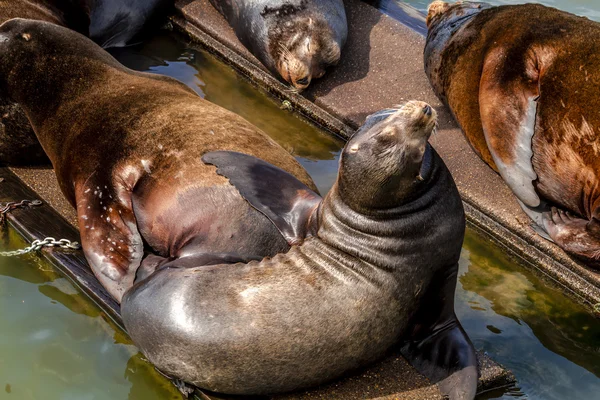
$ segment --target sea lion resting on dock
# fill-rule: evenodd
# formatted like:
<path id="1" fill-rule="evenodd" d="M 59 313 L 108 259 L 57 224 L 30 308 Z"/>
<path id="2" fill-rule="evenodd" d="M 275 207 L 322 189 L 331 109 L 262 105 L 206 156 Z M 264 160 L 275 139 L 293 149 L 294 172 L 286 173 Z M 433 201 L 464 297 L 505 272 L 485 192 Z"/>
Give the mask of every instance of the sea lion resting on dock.
<path id="1" fill-rule="evenodd" d="M 336 65 L 340 58 L 342 49 L 346 41 L 348 28 L 343 0 L 210 0 L 211 4 L 227 19 L 241 42 L 270 70 L 300 91 L 308 87 L 312 80 L 323 76 L 327 67 Z"/>
<path id="2" fill-rule="evenodd" d="M 147 278 L 140 280 L 123 296 L 122 313 L 126 329 L 147 358 L 164 372 L 208 390 L 233 394 L 264 394 L 294 390 L 323 383 L 382 357 L 391 346 L 399 343 L 406 358 L 420 371 L 437 383 L 451 399 L 474 399 L 477 383 L 475 351 L 454 314 L 454 294 L 465 223 L 461 199 L 447 168 L 427 142 L 436 122 L 435 112 L 425 103 L 412 101 L 397 110 L 386 110 L 370 117 L 360 131 L 348 142 L 342 153 L 337 181 L 324 200 L 289 174 L 259 159 L 234 152 L 205 153 L 203 160 L 218 167 L 217 172 L 225 176 L 256 209 L 266 214 L 294 246 L 286 253 L 254 262 L 207 266 L 179 259 L 165 264 Z"/>
<path id="3" fill-rule="evenodd" d="M 290 154 L 246 120 L 199 97 L 194 91 L 175 79 L 129 70 L 89 39 L 68 29 L 40 21 L 13 19 L 0 26 L 0 86 L 4 93 L 23 108 L 41 144 L 52 162 L 62 191 L 76 209 L 84 253 L 95 275 L 117 301 L 133 284 L 137 272 L 142 278 L 163 262 L 180 257 L 203 264 L 259 259 L 289 249 L 287 242 L 265 216 L 248 205 L 233 186 L 199 158 L 206 152 L 220 150 L 238 151 L 260 158 L 288 171 L 314 189 L 314 185 L 306 172 Z M 144 258 L 144 243 L 152 255 Z"/>
<path id="4" fill-rule="evenodd" d="M 11 18 L 23 18 L 44 21 L 63 26 L 90 37 L 104 47 L 123 46 L 141 31 L 149 20 L 154 19 L 158 12 L 170 4 L 171 0 L 13 0 L 0 0 L 0 25 Z M 0 95 L 0 164 L 17 165 L 47 164 L 48 161 L 22 109 L 14 103 Z"/>
<path id="5" fill-rule="evenodd" d="M 427 21 L 429 30 L 425 52 L 425 68 L 433 89 L 450 108 L 472 146 L 482 159 L 499 173 L 517 197 L 523 209 L 537 224 L 536 230 L 571 254 L 597 269 L 600 265 L 600 143 L 598 133 L 600 124 L 600 24 L 556 9 L 534 4 L 492 7 L 485 3 L 463 2 L 452 4 L 436 1 L 430 5 Z"/>

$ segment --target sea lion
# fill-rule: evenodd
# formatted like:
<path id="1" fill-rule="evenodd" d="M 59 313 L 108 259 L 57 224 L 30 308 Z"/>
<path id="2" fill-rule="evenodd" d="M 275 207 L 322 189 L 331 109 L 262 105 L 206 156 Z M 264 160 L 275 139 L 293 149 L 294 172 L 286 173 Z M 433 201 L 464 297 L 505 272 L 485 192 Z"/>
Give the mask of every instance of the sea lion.
<path id="1" fill-rule="evenodd" d="M 598 137 L 600 120 L 600 24 L 556 9 L 536 4 L 492 7 L 484 3 L 463 2 L 452 5 L 438 1 L 431 4 L 427 19 L 429 29 L 425 51 L 425 69 L 434 90 L 452 111 L 470 143 L 481 158 L 499 173 L 517 197 L 523 208 L 537 224 L 535 228 L 541 235 L 553 241 L 570 254 L 597 268 L 600 264 L 600 143 Z"/>
<path id="2" fill-rule="evenodd" d="M 89 30 L 89 37 L 104 48 L 113 47 L 122 47 L 134 40 L 146 29 L 155 25 L 160 19 L 165 17 L 166 10 L 173 5 L 174 0 L 76 0 L 85 3 L 89 14 L 90 23 Z"/>
<path id="3" fill-rule="evenodd" d="M 24 18 L 45 21 L 66 27 L 88 36 L 105 47 L 123 46 L 139 34 L 145 26 L 152 26 L 151 21 L 173 1 L 167 0 L 126 0 L 0 0 L 0 25 L 11 18 Z M 19 106 L 0 95 L 0 163 L 8 165 L 34 165 L 45 164 L 49 162 L 34 134 L 23 111 Z"/>
<path id="4" fill-rule="evenodd" d="M 4 164 L 17 165 L 27 165 L 48 163 L 48 160 L 35 136 L 23 110 L 16 104 L 0 94 L 0 162 Z M 72 29 L 84 34 L 88 34 L 89 18 L 79 4 L 79 0 L 66 0 L 60 3 L 60 9 L 57 2 L 41 0 L 0 0 L 0 25 L 12 18 L 24 18 L 41 20 L 64 26 L 68 26 Z"/>
<path id="5" fill-rule="evenodd" d="M 216 261 L 248 261 L 287 250 L 289 246 L 279 232 L 266 217 L 251 207 L 228 182 L 199 159 L 206 152 L 220 150 L 238 151 L 263 159 L 288 171 L 314 189 L 314 185 L 306 172 L 291 155 L 246 120 L 199 97 L 192 89 L 172 78 L 129 70 L 89 39 L 68 29 L 40 21 L 13 19 L 0 26 L 0 86 L 5 94 L 22 106 L 55 170 L 62 191 L 76 209 L 84 253 L 94 273 L 105 288 L 117 301 L 133 283 L 137 272 L 142 277 L 151 273 L 160 264 L 178 257 L 196 258 L 206 265 Z M 151 255 L 143 261 L 144 247 Z"/>
<path id="6" fill-rule="evenodd" d="M 410 362 L 439 385 L 453 399 L 473 399 L 478 382 L 474 350 L 454 313 L 454 294 L 465 223 L 462 202 L 449 172 L 427 141 L 436 123 L 436 113 L 426 103 L 411 101 L 399 109 L 385 110 L 371 117 L 343 148 L 337 181 L 324 199 L 285 171 L 248 155 L 224 151 L 204 154 L 203 160 L 218 167 L 217 173 L 226 176 L 252 206 L 266 215 L 293 245 L 289 252 L 257 262 L 205 266 L 178 260 L 165 264 L 124 294 L 121 311 L 128 333 L 147 358 L 165 373 L 211 391 L 249 395 L 290 391 L 319 384 L 380 358 L 392 345 L 399 344 Z"/>
<path id="7" fill-rule="evenodd" d="M 210 0 L 211 4 L 226 18 L 240 40 L 264 65 L 299 91 L 308 87 L 312 80 L 323 76 L 327 67 L 338 64 L 347 36 L 347 23 L 343 0 Z"/>

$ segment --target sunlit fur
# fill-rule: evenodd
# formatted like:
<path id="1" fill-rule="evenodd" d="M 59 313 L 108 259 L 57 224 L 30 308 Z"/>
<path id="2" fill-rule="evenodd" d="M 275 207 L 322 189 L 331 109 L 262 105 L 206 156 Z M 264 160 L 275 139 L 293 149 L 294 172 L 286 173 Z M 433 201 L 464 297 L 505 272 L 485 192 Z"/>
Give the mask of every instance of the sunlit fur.
<path id="1" fill-rule="evenodd" d="M 389 116 L 368 129 L 355 134 L 348 143 L 342 155 L 339 182 L 341 195 L 350 206 L 359 210 L 366 207 L 393 207 L 401 204 L 405 196 L 412 191 L 413 185 L 419 182 L 421 164 L 427 141 L 436 128 L 437 122 L 437 114 L 426 102 L 410 101 L 401 107 L 389 110 Z M 345 189 L 362 187 L 360 192 Z M 367 178 L 369 183 L 364 183 Z"/>
<path id="2" fill-rule="evenodd" d="M 280 37 L 278 45 L 278 55 L 274 57 L 277 61 L 277 68 L 281 76 L 297 91 L 301 91 L 310 85 L 311 81 L 324 75 L 326 67 L 337 64 L 341 54 L 341 50 L 335 41 L 331 39 L 333 33 L 325 20 L 317 20 L 311 17 L 288 21 L 285 25 L 285 30 Z"/>

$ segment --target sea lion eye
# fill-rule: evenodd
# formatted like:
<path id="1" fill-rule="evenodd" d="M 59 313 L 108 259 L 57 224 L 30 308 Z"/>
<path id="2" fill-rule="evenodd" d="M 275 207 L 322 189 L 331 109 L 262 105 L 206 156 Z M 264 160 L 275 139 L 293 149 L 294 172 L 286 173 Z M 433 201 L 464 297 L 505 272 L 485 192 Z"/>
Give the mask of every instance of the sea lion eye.
<path id="1" fill-rule="evenodd" d="M 302 85 L 307 85 L 309 84 L 308 77 L 307 75 L 306 77 L 296 80 L 296 83 Z"/>

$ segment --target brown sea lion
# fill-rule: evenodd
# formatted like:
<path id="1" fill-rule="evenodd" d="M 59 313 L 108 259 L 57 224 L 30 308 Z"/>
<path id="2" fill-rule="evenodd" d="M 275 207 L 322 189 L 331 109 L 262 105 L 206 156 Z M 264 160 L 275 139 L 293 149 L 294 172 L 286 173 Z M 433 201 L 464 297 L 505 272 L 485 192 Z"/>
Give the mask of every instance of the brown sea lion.
<path id="1" fill-rule="evenodd" d="M 323 76 L 327 67 L 338 64 L 347 36 L 347 22 L 343 0 L 210 0 L 217 10 L 226 18 L 240 40 L 264 65 L 299 91 L 308 87 L 312 80 Z"/>
<path id="2" fill-rule="evenodd" d="M 122 46 L 135 37 L 159 12 L 173 2 L 169 0 L 6 0 L 0 0 L 0 25 L 11 18 L 24 18 L 45 21 L 69 28 L 92 38 L 105 47 Z M 48 160 L 35 136 L 22 109 L 0 93 L 0 164 L 15 165 L 34 165 L 48 163 Z"/>
<path id="3" fill-rule="evenodd" d="M 0 93 L 0 163 L 14 165 L 27 165 L 44 163 L 48 161 L 22 109 L 16 104 L 8 99 Z M 62 7 L 57 7 L 57 2 L 48 0 L 0 0 L 0 25 L 11 18 L 25 18 L 45 21 L 63 26 L 67 26 L 83 34 L 88 34 L 89 18 L 84 10 L 80 7 L 79 0 L 66 0 L 61 3 Z"/>
<path id="4" fill-rule="evenodd" d="M 600 259 L 600 142 L 598 137 L 600 122 L 600 24 L 556 9 L 536 4 L 493 7 L 484 3 L 464 2 L 452 4 L 436 1 L 430 5 L 427 21 L 429 29 L 425 51 L 425 69 L 435 92 L 449 106 L 476 152 L 503 177 L 525 210 L 539 226 L 537 230 L 572 255 L 585 261 L 588 265 L 598 267 Z"/>
<path id="5" fill-rule="evenodd" d="M 146 357 L 163 372 L 208 390 L 247 395 L 289 391 L 320 384 L 382 357 L 395 343 L 414 366 L 439 385 L 451 399 L 474 399 L 477 383 L 476 359 L 473 347 L 454 314 L 454 294 L 465 223 L 462 202 L 448 170 L 427 141 L 435 125 L 436 114 L 426 103 L 411 101 L 399 109 L 386 110 L 370 117 L 343 149 L 336 183 L 324 199 L 287 172 L 254 157 L 233 152 L 212 152 L 204 155 L 203 160 L 218 167 L 217 172 L 227 177 L 253 207 L 265 214 L 294 246 L 288 252 L 257 262 L 205 266 L 194 261 L 176 260 L 166 264 L 146 278 L 137 282 L 123 297 L 122 314 L 127 331 Z"/>
<path id="6" fill-rule="evenodd" d="M 113 297 L 119 301 L 124 292 L 133 285 L 136 273 L 145 276 L 162 263 L 176 258 L 195 259 L 201 264 L 258 259 L 289 249 L 289 245 L 269 220 L 247 204 L 235 188 L 199 159 L 206 152 L 220 150 L 238 151 L 257 157 L 288 171 L 314 189 L 311 179 L 291 155 L 246 120 L 201 98 L 190 88 L 171 78 L 129 70 L 89 39 L 68 29 L 40 21 L 13 19 L 0 26 L 0 86 L 5 94 L 22 106 L 54 168 L 63 193 L 76 208 L 84 253 L 94 273 Z M 145 247 L 152 254 L 143 261 Z"/>

